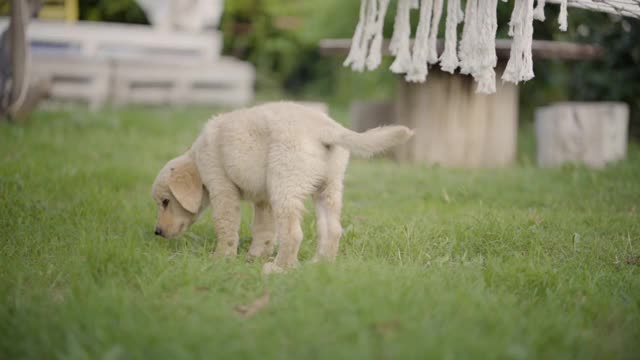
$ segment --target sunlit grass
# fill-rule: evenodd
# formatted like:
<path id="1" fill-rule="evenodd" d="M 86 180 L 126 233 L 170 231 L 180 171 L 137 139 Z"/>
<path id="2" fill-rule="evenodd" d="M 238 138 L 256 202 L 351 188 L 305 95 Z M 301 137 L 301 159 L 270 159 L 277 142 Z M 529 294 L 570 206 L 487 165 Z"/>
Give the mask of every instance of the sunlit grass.
<path id="1" fill-rule="evenodd" d="M 246 206 L 241 232 L 241 254 L 238 259 L 214 262 L 208 257 L 216 242 L 208 213 L 181 239 L 170 241 L 153 237 L 154 207 L 150 197 L 150 184 L 164 162 L 187 148 L 210 113 L 208 109 L 185 110 L 128 109 L 90 113 L 80 110 L 40 113 L 26 126 L 0 125 L 0 358 L 174 359 L 213 358 L 418 358 L 422 359 L 459 358 L 636 358 L 640 352 L 640 150 L 632 146 L 627 160 L 599 172 L 573 166 L 548 171 L 534 167 L 530 132 L 524 131 L 519 164 L 510 169 L 465 171 L 394 164 L 384 160 L 354 160 L 347 173 L 343 222 L 345 232 L 336 264 L 307 264 L 316 246 L 313 212 L 305 217 L 305 238 L 300 255 L 302 267 L 286 275 L 262 277 L 259 263 L 248 263 L 244 257 L 248 246 L 250 217 Z M 237 305 L 250 303 L 266 291 L 271 295 L 268 305 L 246 320 L 233 310 Z"/>

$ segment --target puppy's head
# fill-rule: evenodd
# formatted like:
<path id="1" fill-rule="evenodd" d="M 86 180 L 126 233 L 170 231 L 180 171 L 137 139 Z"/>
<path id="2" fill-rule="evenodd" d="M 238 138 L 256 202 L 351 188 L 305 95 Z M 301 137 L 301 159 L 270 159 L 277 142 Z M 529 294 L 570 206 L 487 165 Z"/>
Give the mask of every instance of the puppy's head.
<path id="1" fill-rule="evenodd" d="M 157 206 L 158 215 L 154 234 L 169 238 L 173 238 L 179 236 L 195 222 L 200 214 L 208 204 L 206 191 L 204 189 L 199 173 L 195 164 L 188 156 L 183 155 L 170 161 L 161 169 L 152 186 L 152 196 Z"/>

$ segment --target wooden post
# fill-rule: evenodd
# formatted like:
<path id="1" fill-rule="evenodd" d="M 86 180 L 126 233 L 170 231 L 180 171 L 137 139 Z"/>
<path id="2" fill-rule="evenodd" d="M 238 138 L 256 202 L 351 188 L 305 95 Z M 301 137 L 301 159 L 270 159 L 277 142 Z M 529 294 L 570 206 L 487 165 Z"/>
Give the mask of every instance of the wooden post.
<path id="1" fill-rule="evenodd" d="M 416 134 L 412 140 L 396 149 L 395 156 L 398 160 L 450 167 L 470 168 L 483 167 L 503 167 L 512 163 L 516 154 L 518 114 L 518 89 L 516 85 L 501 82 L 497 74 L 496 93 L 489 95 L 475 94 L 476 85 L 470 76 L 448 74 L 432 67 L 425 83 L 410 83 L 399 80 L 395 103 L 395 122 L 415 129 Z"/>

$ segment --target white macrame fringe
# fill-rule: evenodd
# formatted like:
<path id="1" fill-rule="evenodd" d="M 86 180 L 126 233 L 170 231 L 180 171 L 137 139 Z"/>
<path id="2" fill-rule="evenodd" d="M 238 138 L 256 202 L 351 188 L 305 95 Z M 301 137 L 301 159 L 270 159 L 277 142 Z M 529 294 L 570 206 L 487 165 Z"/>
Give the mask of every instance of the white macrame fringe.
<path id="1" fill-rule="evenodd" d="M 534 77 L 531 48 L 533 31 L 533 0 L 515 0 L 515 4 L 509 24 L 509 35 L 513 37 L 513 41 L 511 47 L 510 57 L 502 77 L 503 81 L 508 81 L 516 84 L 522 81 L 527 81 Z"/>
<path id="2" fill-rule="evenodd" d="M 567 30 L 567 0 L 561 0 L 560 5 L 560 11 L 558 20 L 559 24 L 559 28 L 562 32 Z"/>
<path id="3" fill-rule="evenodd" d="M 364 40 L 364 36 L 367 18 L 366 16 L 368 4 L 371 0 L 361 0 L 359 15 L 359 21 L 357 25 L 353 36 L 350 50 L 343 64 L 345 66 L 351 66 L 351 69 L 355 71 L 363 71 L 364 69 L 366 53 L 366 44 Z"/>
<path id="4" fill-rule="evenodd" d="M 391 54 L 395 56 L 398 54 L 400 46 L 400 39 L 401 27 L 409 27 L 408 18 L 403 20 L 403 10 L 406 5 L 407 11 L 409 8 L 409 0 L 398 0 L 397 3 L 396 12 L 394 20 L 394 26 L 391 38 L 389 44 L 389 50 Z M 408 15 L 408 10 L 406 14 Z"/>
<path id="5" fill-rule="evenodd" d="M 395 58 L 390 68 L 393 73 L 404 74 L 407 82 L 424 82 L 428 74 L 428 65 L 440 62 L 441 70 L 453 73 L 459 67 L 461 73 L 472 75 L 477 84 L 476 91 L 480 93 L 495 93 L 495 68 L 497 61 L 495 50 L 495 36 L 497 28 L 497 0 L 467 0 L 464 13 L 461 7 L 461 0 L 447 0 L 447 10 L 444 52 L 438 57 L 437 48 L 437 38 L 445 0 L 397 0 L 397 5 L 393 33 L 388 49 Z M 545 2 L 561 3 L 558 21 L 560 30 L 567 31 L 567 0 L 514 0 L 514 5 L 509 24 L 509 35 L 513 39 L 508 62 L 501 80 L 516 83 L 534 78 L 531 47 L 533 36 L 533 20 L 545 21 Z M 391 0 L 361 0 L 358 21 L 353 36 L 350 50 L 343 64 L 355 71 L 374 70 L 381 64 L 384 19 Z M 412 49 L 411 47 L 411 9 L 419 9 L 419 20 Z M 464 21 L 462 33 L 458 42 L 457 26 Z"/>
<path id="6" fill-rule="evenodd" d="M 389 2 L 389 0 L 378 0 L 378 10 L 376 16 L 375 23 L 372 27 L 374 32 L 370 47 L 368 56 L 366 61 L 366 65 L 368 70 L 374 70 L 380 65 L 381 61 L 381 52 L 383 36 L 384 19 L 385 17 Z"/>
<path id="7" fill-rule="evenodd" d="M 494 93 L 496 88 L 495 81 L 495 73 L 494 69 L 497 63 L 497 59 L 495 47 L 495 38 L 497 27 L 497 0 L 485 0 L 484 6 L 477 8 L 479 19 L 476 23 L 479 38 L 478 47 L 476 53 L 477 54 L 476 67 L 472 75 L 478 84 L 476 92 L 485 94 Z"/>
<path id="8" fill-rule="evenodd" d="M 459 51 L 458 56 L 459 58 L 460 72 L 464 74 L 471 74 L 475 65 L 475 44 L 477 44 L 477 34 L 476 29 L 478 0 L 467 0 L 465 11 L 465 17 L 462 37 L 459 44 Z"/>
<path id="9" fill-rule="evenodd" d="M 350 66 L 352 70 L 361 72 L 365 69 L 372 70 L 378 67 L 381 61 L 381 52 L 383 37 L 384 20 L 390 0 L 361 0 L 359 15 L 360 17 L 353 36 L 350 50 L 343 64 L 345 66 Z M 411 25 L 407 21 L 407 26 Z"/>
<path id="10" fill-rule="evenodd" d="M 463 19 L 464 15 L 460 7 L 460 0 L 448 0 L 447 7 L 446 29 L 445 34 L 445 44 L 443 53 L 441 56 L 440 61 L 441 69 L 453 74 L 458 65 L 458 59 L 456 50 L 457 34 L 457 26 Z"/>
<path id="11" fill-rule="evenodd" d="M 390 52 L 396 57 L 389 69 L 394 73 L 405 73 L 409 71 L 411 64 L 410 41 L 411 34 L 410 19 L 410 12 L 413 0 L 398 0 L 393 33 L 389 47 Z"/>
<path id="12" fill-rule="evenodd" d="M 534 19 L 540 21 L 544 21 L 545 19 L 544 9 L 546 0 L 537 0 L 537 4 L 535 9 L 534 12 Z"/>
<path id="13" fill-rule="evenodd" d="M 594 11 L 607 13 L 615 15 L 624 16 L 635 18 L 640 18 L 640 2 L 636 0 L 571 0 L 566 3 L 572 7 Z M 565 0 L 547 0 L 548 3 L 560 3 Z"/>
<path id="14" fill-rule="evenodd" d="M 424 82 L 428 73 L 427 61 L 429 48 L 429 42 L 430 38 L 429 34 L 431 27 L 431 22 L 433 6 L 433 0 L 422 0 L 420 6 L 420 18 L 416 32 L 415 39 L 412 51 L 412 60 L 410 69 L 405 78 L 408 82 Z"/>
<path id="15" fill-rule="evenodd" d="M 497 57 L 495 51 L 495 36 L 497 28 L 497 17 L 496 10 L 497 0 L 468 0 L 466 5 L 465 14 L 465 22 L 459 52 L 461 73 L 466 74 L 471 74 L 478 84 L 476 90 L 477 92 L 486 94 L 495 92 L 495 73 L 494 68 L 497 62 Z"/>
<path id="16" fill-rule="evenodd" d="M 431 20 L 431 27 L 429 32 L 429 36 L 427 61 L 430 65 L 438 62 L 437 46 L 437 38 L 441 16 L 442 14 L 443 0 L 433 0 L 433 16 Z"/>

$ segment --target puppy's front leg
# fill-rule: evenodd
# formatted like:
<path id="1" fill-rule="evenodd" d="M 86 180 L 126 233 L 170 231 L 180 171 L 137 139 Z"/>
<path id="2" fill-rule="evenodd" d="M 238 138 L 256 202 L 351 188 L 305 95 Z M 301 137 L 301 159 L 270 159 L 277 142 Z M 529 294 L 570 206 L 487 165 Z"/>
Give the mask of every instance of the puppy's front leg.
<path id="1" fill-rule="evenodd" d="M 218 186 L 215 192 L 211 196 L 211 202 L 214 226 L 218 240 L 213 256 L 214 258 L 232 256 L 236 256 L 239 242 L 239 230 L 241 218 L 240 203 L 240 197 L 237 189 L 230 186 L 226 188 Z"/>

